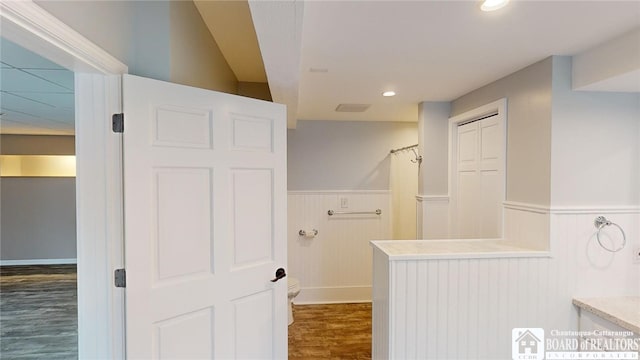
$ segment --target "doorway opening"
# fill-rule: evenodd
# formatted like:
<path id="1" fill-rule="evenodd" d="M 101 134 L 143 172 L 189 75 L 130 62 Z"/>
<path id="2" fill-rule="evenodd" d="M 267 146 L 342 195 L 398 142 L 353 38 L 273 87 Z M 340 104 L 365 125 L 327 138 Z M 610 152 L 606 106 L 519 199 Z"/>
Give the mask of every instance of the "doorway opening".
<path id="1" fill-rule="evenodd" d="M 9 358 L 29 357 L 42 358 L 59 357 L 78 358 L 77 313 L 77 284 L 75 148 L 74 73 L 4 38 L 0 38 L 0 50 L 2 54 L 2 80 L 0 84 L 0 181 L 1 203 L 0 284 L 2 295 L 0 299 L 0 316 L 2 320 L 2 356 Z"/>

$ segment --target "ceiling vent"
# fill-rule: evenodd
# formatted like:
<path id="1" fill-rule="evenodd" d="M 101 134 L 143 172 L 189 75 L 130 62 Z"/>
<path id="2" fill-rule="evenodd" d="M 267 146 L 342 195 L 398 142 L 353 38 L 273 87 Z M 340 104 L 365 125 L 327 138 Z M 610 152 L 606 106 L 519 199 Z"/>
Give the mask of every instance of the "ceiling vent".
<path id="1" fill-rule="evenodd" d="M 372 104 L 340 104 L 336 107 L 335 111 L 340 112 L 363 112 L 367 110 L 371 105 Z"/>

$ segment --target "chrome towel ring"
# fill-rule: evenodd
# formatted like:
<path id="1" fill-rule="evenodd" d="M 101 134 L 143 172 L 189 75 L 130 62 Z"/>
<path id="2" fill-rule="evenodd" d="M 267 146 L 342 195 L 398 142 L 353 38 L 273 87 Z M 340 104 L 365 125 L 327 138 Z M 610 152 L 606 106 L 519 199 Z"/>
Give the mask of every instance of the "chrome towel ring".
<path id="1" fill-rule="evenodd" d="M 617 252 L 621 250 L 625 247 L 626 243 L 626 235 L 623 229 L 617 224 L 610 221 L 603 216 L 599 216 L 595 218 L 594 223 L 595 226 L 598 230 L 596 234 L 597 241 L 602 248 L 610 252 Z M 612 225 L 617 227 L 621 233 L 623 238 L 622 245 L 618 248 L 613 250 L 603 245 L 600 239 L 602 229 L 606 226 L 610 226 Z"/>

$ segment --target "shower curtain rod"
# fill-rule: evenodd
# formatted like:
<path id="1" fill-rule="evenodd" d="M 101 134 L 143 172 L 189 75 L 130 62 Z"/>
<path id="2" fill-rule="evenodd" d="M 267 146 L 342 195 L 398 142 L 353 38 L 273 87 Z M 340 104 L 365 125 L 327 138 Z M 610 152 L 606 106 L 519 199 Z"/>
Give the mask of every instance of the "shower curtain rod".
<path id="1" fill-rule="evenodd" d="M 399 151 L 406 150 L 413 148 L 418 147 L 419 144 L 415 144 L 415 145 L 408 146 L 396 149 L 394 149 L 390 150 L 391 155 L 392 154 Z"/>

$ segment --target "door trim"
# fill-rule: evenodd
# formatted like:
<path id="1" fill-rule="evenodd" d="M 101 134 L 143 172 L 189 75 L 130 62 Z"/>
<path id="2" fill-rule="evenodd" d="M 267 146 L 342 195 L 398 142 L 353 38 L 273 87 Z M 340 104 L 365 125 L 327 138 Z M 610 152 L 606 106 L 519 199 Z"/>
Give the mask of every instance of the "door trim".
<path id="1" fill-rule="evenodd" d="M 122 265 L 122 238 L 121 137 L 109 131 L 110 114 L 121 110 L 121 98 L 120 75 L 128 71 L 127 66 L 31 1 L 1 1 L 0 6 L 0 24 L 3 37 L 52 61 L 75 72 L 76 142 L 77 169 L 76 190 L 78 284 L 78 344 L 79 358 L 124 358 L 124 290 L 113 288 L 113 269 Z"/>
<path id="2" fill-rule="evenodd" d="M 507 98 L 503 98 L 498 100 L 449 118 L 449 127 L 448 134 L 449 138 L 448 161 L 449 166 L 448 179 L 448 196 L 450 200 L 449 213 L 449 226 L 448 233 L 452 235 L 457 226 L 456 218 L 457 210 L 457 148 L 458 126 L 462 124 L 470 122 L 492 114 L 497 113 L 503 133 L 503 165 L 502 202 L 506 201 L 506 181 L 507 137 Z M 502 221 L 502 227 L 501 232 L 503 238 L 504 235 L 504 208 L 503 206 Z"/>
<path id="3" fill-rule="evenodd" d="M 60 65 L 75 72 L 110 74 L 120 74 L 127 73 L 127 66 L 95 44 L 49 13 L 32 1 L 2 1 L 0 5 L 0 18 L 2 18 L 2 36 L 7 39 Z"/>

